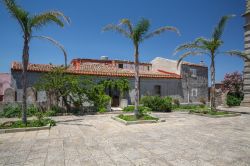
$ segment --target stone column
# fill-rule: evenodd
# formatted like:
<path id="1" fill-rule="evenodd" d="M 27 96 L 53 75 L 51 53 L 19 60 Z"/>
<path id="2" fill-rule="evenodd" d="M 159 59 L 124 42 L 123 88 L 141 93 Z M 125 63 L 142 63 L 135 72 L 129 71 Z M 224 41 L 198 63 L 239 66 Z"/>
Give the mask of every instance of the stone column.
<path id="1" fill-rule="evenodd" d="M 244 93 L 244 100 L 243 100 L 241 105 L 244 106 L 250 107 L 250 61 L 245 60 L 244 71 L 244 85 L 243 89 Z M 245 27 L 244 25 L 245 33 L 244 32 L 245 39 L 245 52 L 248 54 L 250 54 L 250 0 L 247 0 L 246 3 L 246 13 L 242 16 L 245 17 Z M 250 58 L 250 55 L 249 56 Z"/>

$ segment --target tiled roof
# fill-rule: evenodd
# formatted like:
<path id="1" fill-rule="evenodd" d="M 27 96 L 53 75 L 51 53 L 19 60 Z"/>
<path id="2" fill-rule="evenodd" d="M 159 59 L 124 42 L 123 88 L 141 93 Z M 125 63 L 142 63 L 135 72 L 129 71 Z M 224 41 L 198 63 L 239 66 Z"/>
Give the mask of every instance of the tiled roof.
<path id="1" fill-rule="evenodd" d="M 72 64 L 76 62 L 85 63 L 89 62 L 92 63 L 103 63 L 107 64 L 111 63 L 109 64 L 116 63 L 123 63 L 130 64 L 134 64 L 134 62 L 133 61 L 125 60 L 121 60 L 105 59 L 90 59 L 84 58 L 80 58 L 78 59 L 72 59 L 71 64 Z M 152 65 L 151 63 L 141 62 L 140 61 L 140 65 Z"/>
<path id="2" fill-rule="evenodd" d="M 126 69 L 121 69 L 116 67 L 111 64 L 93 63 L 83 63 L 79 66 L 81 67 L 77 70 L 76 70 L 75 66 L 71 65 L 67 70 L 67 72 L 72 74 L 87 75 L 103 76 L 120 77 L 133 77 L 134 75 L 134 70 Z M 180 75 L 173 73 L 172 73 L 165 71 L 140 71 L 140 77 L 145 78 L 157 78 L 176 79 L 180 79 L 181 77 Z M 54 67 L 58 67 L 59 66 L 44 64 L 29 64 L 28 67 L 28 71 L 37 72 L 47 72 L 51 71 Z M 18 62 L 14 62 L 13 61 L 11 70 L 22 70 L 22 64 Z"/>

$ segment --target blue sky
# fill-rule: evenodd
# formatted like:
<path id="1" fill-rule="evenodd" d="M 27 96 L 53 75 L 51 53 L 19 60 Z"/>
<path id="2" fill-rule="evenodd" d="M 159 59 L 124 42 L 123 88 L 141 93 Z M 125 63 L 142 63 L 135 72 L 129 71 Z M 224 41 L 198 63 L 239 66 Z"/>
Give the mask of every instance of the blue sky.
<path id="1" fill-rule="evenodd" d="M 244 20 L 241 16 L 245 10 L 245 0 L 76 0 L 72 1 L 66 0 L 16 0 L 19 4 L 31 13 L 37 13 L 52 9 L 56 9 L 61 11 L 71 18 L 71 24 L 61 28 L 53 24 L 35 32 L 34 34 L 50 36 L 54 38 L 64 45 L 68 53 L 69 59 L 78 58 L 99 58 L 104 55 L 112 59 L 133 60 L 133 47 L 131 42 L 126 38 L 118 34 L 110 32 L 102 32 L 101 30 L 107 23 L 117 23 L 122 18 L 128 18 L 135 22 L 143 17 L 151 20 L 151 31 L 162 26 L 175 26 L 182 32 L 180 37 L 170 31 L 162 35 L 148 40 L 143 43 L 140 48 L 140 60 L 144 62 L 149 62 L 155 57 L 159 56 L 171 59 L 178 59 L 178 56 L 173 56 L 174 49 L 180 44 L 191 41 L 200 36 L 209 37 L 221 16 L 229 14 L 236 14 L 237 16 L 229 21 L 227 25 L 223 36 L 224 44 L 221 50 L 227 50 L 236 49 L 243 50 L 244 46 L 243 30 Z M 5 9 L 0 3 L 0 25 L 1 29 L 0 46 L 0 72 L 10 72 L 11 61 L 21 61 L 22 48 L 23 44 L 21 30 L 16 21 L 12 19 Z M 46 41 L 35 39 L 30 46 L 30 63 L 42 63 L 64 64 L 63 54 L 57 48 Z M 240 58 L 221 55 L 216 58 L 216 81 L 222 80 L 226 72 L 243 71 L 243 62 Z M 192 57 L 185 59 L 188 61 L 198 63 L 203 59 L 208 66 L 210 62 L 204 55 L 200 57 Z"/>

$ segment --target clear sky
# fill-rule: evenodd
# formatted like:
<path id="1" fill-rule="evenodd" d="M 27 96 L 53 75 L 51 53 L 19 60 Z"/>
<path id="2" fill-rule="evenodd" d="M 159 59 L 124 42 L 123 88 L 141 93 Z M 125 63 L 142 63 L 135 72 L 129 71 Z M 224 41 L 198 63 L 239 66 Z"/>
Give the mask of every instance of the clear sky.
<path id="1" fill-rule="evenodd" d="M 140 52 L 140 61 L 147 62 L 158 56 L 171 59 L 178 59 L 178 56 L 173 56 L 173 52 L 176 46 L 185 42 L 191 41 L 200 36 L 206 37 L 210 37 L 213 29 L 219 20 L 221 16 L 229 14 L 236 14 L 237 16 L 229 21 L 227 25 L 223 36 L 224 44 L 221 50 L 227 50 L 236 49 L 243 50 L 244 46 L 243 30 L 244 20 L 241 16 L 245 10 L 245 0 L 35 0 L 16 0 L 19 4 L 31 13 L 37 13 L 52 9 L 58 9 L 71 18 L 72 23 L 63 28 L 52 24 L 34 33 L 38 35 L 46 35 L 54 38 L 64 45 L 68 53 L 68 59 L 79 58 L 99 58 L 104 55 L 112 59 L 133 60 L 133 47 L 131 42 L 126 38 L 118 34 L 110 32 L 101 32 L 102 28 L 109 23 L 117 23 L 122 18 L 128 18 L 135 22 L 143 17 L 151 20 L 151 30 L 163 26 L 175 26 L 180 30 L 182 35 L 179 37 L 174 33 L 168 32 L 158 37 L 153 38 L 146 41 L 141 45 Z M 0 6 L 0 72 L 10 72 L 11 61 L 21 61 L 22 48 L 23 44 L 21 30 L 16 21 L 12 19 L 1 3 Z M 57 64 L 64 64 L 63 54 L 54 46 L 46 41 L 36 39 L 31 42 L 30 49 L 30 62 L 44 64 L 48 63 Z M 237 57 L 223 56 L 217 56 L 216 63 L 216 78 L 217 82 L 223 79 L 225 72 L 243 71 L 243 61 Z M 210 62 L 205 56 L 199 57 L 192 57 L 185 59 L 188 61 L 198 63 L 203 59 L 208 66 Z"/>

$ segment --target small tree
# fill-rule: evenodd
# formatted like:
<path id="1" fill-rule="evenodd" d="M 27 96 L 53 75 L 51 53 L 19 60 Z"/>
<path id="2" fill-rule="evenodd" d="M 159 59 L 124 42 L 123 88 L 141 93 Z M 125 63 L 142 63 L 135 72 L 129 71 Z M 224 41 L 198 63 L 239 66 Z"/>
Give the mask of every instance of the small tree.
<path id="1" fill-rule="evenodd" d="M 242 74 L 236 71 L 236 72 L 231 73 L 227 73 L 225 76 L 223 82 L 222 80 L 223 86 L 223 91 L 228 91 L 232 93 L 242 93 L 243 87 L 243 79 Z"/>

